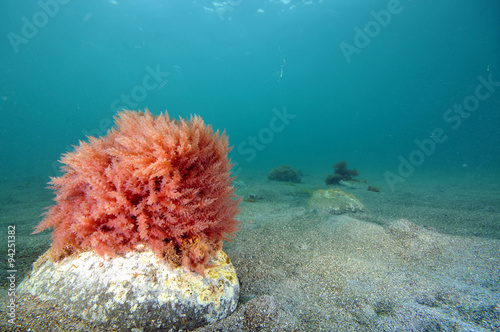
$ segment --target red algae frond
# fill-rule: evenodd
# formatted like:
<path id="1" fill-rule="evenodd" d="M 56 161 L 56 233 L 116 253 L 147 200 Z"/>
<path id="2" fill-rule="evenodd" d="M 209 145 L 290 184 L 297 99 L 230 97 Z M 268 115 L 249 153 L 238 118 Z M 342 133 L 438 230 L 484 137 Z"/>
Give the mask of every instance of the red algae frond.
<path id="1" fill-rule="evenodd" d="M 189 120 L 171 120 L 167 113 L 155 116 L 147 110 L 143 112 L 124 111 L 115 116 L 116 128 L 101 138 L 89 137 L 89 142 L 80 142 L 75 151 L 64 154 L 61 159 L 63 175 L 52 179 L 50 183 L 56 194 L 55 205 L 49 208 L 44 219 L 36 228 L 35 233 L 53 227 L 52 259 L 58 260 L 76 252 L 95 250 L 98 254 L 114 256 L 132 250 L 139 244 L 148 245 L 159 255 L 174 265 L 183 265 L 194 271 L 201 272 L 222 245 L 222 240 L 226 240 L 238 229 L 235 215 L 239 212 L 238 203 L 231 182 L 228 139 L 224 133 L 215 132 L 196 115 Z"/>

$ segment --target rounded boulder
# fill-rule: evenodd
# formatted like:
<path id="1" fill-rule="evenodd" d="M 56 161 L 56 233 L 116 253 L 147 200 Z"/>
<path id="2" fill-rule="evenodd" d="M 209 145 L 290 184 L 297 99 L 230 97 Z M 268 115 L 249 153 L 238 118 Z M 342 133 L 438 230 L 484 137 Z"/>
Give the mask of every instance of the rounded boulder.
<path id="1" fill-rule="evenodd" d="M 239 296 L 239 282 L 234 268 L 227 255 L 221 249 L 210 263 L 210 267 L 206 268 L 204 276 L 190 271 L 183 267 L 173 268 L 159 258 L 151 250 L 131 251 L 123 256 L 111 258 L 103 258 L 90 251 L 67 257 L 58 263 L 47 260 L 48 254 L 43 255 L 34 265 L 34 269 L 29 278 L 25 279 L 18 287 L 19 293 L 29 293 L 42 300 L 53 301 L 62 306 L 69 312 L 91 322 L 123 330 L 140 331 L 155 331 L 162 328 L 170 331 L 189 330 L 214 322 L 227 316 L 235 310 Z"/>

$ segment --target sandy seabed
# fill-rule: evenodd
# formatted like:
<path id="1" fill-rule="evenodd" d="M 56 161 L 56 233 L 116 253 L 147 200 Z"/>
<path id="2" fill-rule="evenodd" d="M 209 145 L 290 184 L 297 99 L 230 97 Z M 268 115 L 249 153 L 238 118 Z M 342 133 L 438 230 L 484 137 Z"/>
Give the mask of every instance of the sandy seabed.
<path id="1" fill-rule="evenodd" d="M 339 188 L 356 196 L 365 206 L 365 212 L 331 215 L 308 209 L 306 202 L 314 190 L 327 188 L 319 177 L 305 177 L 302 184 L 293 184 L 267 181 L 265 175 L 239 180 L 237 194 L 255 198 L 241 203 L 241 229 L 234 240 L 224 244 L 224 249 L 235 265 L 241 285 L 240 304 L 231 316 L 212 325 L 199 328 L 197 332 L 220 331 L 500 331 L 500 182 L 486 179 L 479 181 L 408 181 L 393 192 L 382 185 L 380 193 L 368 191 L 365 185 Z M 33 261 L 47 249 L 50 243 L 50 234 L 28 235 L 39 221 L 42 208 L 51 204 L 52 194 L 34 179 L 17 183 L 0 182 L 1 216 L 1 249 L 7 257 L 7 225 L 16 225 L 16 284 L 28 275 Z M 89 323 L 65 313 L 62 307 L 25 296 L 17 298 L 15 326 L 7 322 L 6 304 L 9 299 L 5 262 L 2 268 L 2 279 L 0 331 L 113 331 Z"/>

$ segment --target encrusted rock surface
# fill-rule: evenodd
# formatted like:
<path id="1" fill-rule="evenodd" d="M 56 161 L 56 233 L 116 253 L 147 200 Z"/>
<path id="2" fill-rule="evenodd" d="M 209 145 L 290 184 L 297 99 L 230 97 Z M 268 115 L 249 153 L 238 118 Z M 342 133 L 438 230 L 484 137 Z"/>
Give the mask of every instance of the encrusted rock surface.
<path id="1" fill-rule="evenodd" d="M 308 201 L 308 207 L 315 210 L 328 213 L 335 214 L 340 214 L 348 212 L 353 212 L 362 211 L 364 208 L 360 201 L 354 196 L 339 189 L 331 189 L 325 190 L 321 189 L 314 192 L 312 196 Z"/>
<path id="2" fill-rule="evenodd" d="M 233 312 L 237 306 L 239 294 L 239 284 L 234 267 L 225 253 L 220 251 L 212 261 L 213 267 L 205 269 L 205 276 L 188 271 L 182 267 L 173 269 L 159 259 L 149 250 L 131 252 L 121 257 L 104 259 L 92 252 L 82 253 L 75 257 L 69 257 L 56 264 L 42 257 L 36 262 L 34 272 L 18 286 L 18 292 L 31 294 L 42 300 L 51 300 L 64 307 L 68 312 L 79 316 L 89 321 L 121 330 L 142 331 L 155 331 L 162 328 L 168 331 L 189 330 L 221 319 Z"/>

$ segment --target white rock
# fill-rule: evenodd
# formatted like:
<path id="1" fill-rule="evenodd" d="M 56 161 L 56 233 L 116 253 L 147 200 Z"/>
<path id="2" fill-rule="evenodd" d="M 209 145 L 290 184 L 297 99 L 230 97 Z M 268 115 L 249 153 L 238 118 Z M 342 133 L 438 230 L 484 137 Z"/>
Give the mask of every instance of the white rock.
<path id="1" fill-rule="evenodd" d="M 340 214 L 348 212 L 355 212 L 364 210 L 364 207 L 358 199 L 354 196 L 339 189 L 334 189 L 322 190 L 322 189 L 314 192 L 312 196 L 308 201 L 308 206 L 309 208 L 320 212 L 324 212 L 332 214 Z"/>
<path id="2" fill-rule="evenodd" d="M 206 269 L 204 276 L 189 271 L 182 267 L 173 269 L 156 257 L 152 251 L 146 250 L 141 252 L 135 251 L 128 253 L 122 257 L 108 258 L 104 259 L 92 252 L 82 253 L 75 257 L 68 257 L 57 263 L 42 259 L 35 263 L 36 269 L 18 287 L 19 293 L 29 293 L 43 300 L 53 301 L 62 306 L 69 312 L 90 321 L 123 330 L 152 331 L 163 329 L 174 331 L 181 329 L 190 330 L 226 317 L 236 309 L 239 295 L 239 284 L 234 267 L 225 253 L 220 251 L 212 261 L 213 267 Z"/>

